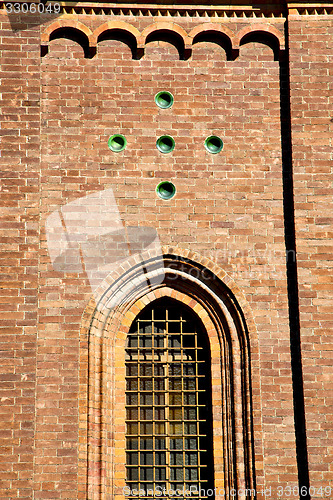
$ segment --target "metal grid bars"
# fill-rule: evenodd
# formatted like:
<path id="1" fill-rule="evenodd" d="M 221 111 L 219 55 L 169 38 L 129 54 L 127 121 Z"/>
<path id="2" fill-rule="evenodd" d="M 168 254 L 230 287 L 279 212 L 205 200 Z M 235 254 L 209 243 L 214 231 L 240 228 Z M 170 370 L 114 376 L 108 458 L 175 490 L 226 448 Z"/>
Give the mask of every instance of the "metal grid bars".
<path id="1" fill-rule="evenodd" d="M 203 499 L 208 498 L 202 491 L 212 487 L 212 461 L 210 362 L 210 356 L 205 333 L 201 331 L 195 317 L 177 303 L 164 299 L 144 310 L 134 322 L 128 336 L 126 352 L 126 435 L 127 485 L 130 490 L 143 490 L 143 495 L 139 498 L 182 499 L 180 492 L 191 492 L 191 497 Z"/>

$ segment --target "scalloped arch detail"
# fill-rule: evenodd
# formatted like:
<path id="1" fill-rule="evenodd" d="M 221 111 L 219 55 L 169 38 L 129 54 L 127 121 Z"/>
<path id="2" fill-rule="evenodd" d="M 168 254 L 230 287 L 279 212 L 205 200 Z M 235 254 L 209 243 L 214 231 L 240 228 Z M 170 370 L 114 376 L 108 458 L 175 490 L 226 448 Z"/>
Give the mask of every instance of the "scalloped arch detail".
<path id="1" fill-rule="evenodd" d="M 145 44 L 148 36 L 155 32 L 166 31 L 173 32 L 182 38 L 185 48 L 191 48 L 192 44 L 192 38 L 188 36 L 187 32 L 181 27 L 175 23 L 163 22 L 158 22 L 151 25 L 144 29 L 141 35 L 143 44 Z"/>
<path id="2" fill-rule="evenodd" d="M 121 21 L 109 21 L 96 28 L 93 33 L 91 37 L 91 46 L 97 46 L 99 36 L 103 33 L 107 31 L 114 30 L 119 30 L 129 34 L 133 35 L 136 40 L 138 46 L 142 46 L 142 38 L 139 30 L 132 25 L 128 23 Z"/>
<path id="3" fill-rule="evenodd" d="M 246 35 L 257 32 L 266 33 L 270 34 L 277 40 L 280 50 L 285 50 L 285 44 L 284 35 L 276 28 L 274 26 L 261 24 L 256 24 L 244 28 L 239 31 L 236 35 L 234 39 L 234 48 L 239 49 L 242 40 Z"/>
<path id="4" fill-rule="evenodd" d="M 67 20 L 58 20 L 50 24 L 46 29 L 41 35 L 41 42 L 45 44 L 50 41 L 50 37 L 52 33 L 59 29 L 64 28 L 72 28 L 77 30 L 81 32 L 87 37 L 90 45 L 91 45 L 92 30 L 82 23 L 78 21 L 71 20 Z"/>
<path id="5" fill-rule="evenodd" d="M 162 21 L 154 23 L 148 26 L 141 32 L 131 24 L 123 21 L 109 21 L 96 28 L 94 32 L 81 22 L 68 19 L 60 19 L 50 24 L 41 35 L 41 46 L 47 46 L 51 36 L 56 30 L 63 28 L 71 28 L 76 30 L 86 37 L 92 54 L 95 54 L 99 36 L 105 32 L 111 30 L 119 30 L 124 32 L 133 36 L 136 41 L 137 49 L 144 50 L 148 37 L 154 33 L 161 31 L 173 33 L 179 37 L 188 56 L 193 46 L 193 40 L 198 36 L 209 32 L 219 34 L 230 40 L 231 50 L 238 52 L 244 36 L 257 33 L 266 34 L 275 40 L 280 51 L 285 49 L 285 43 L 284 34 L 274 26 L 265 24 L 256 24 L 244 27 L 236 35 L 231 29 L 224 25 L 219 23 L 206 23 L 198 25 L 188 33 L 180 26 L 173 22 Z"/>
<path id="6" fill-rule="evenodd" d="M 234 45 L 233 41 L 235 36 L 234 32 L 229 28 L 227 26 L 223 26 L 217 23 L 206 23 L 195 27 L 189 34 L 189 37 L 193 40 L 198 35 L 200 35 L 206 32 L 214 32 L 227 36 L 230 40 L 231 44 Z"/>

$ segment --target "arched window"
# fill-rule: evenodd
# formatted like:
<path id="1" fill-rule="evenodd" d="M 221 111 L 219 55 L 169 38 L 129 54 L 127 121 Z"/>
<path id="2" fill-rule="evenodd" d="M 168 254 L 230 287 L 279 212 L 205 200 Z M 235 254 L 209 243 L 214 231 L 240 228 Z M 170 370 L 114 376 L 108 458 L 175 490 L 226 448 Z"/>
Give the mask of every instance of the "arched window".
<path id="1" fill-rule="evenodd" d="M 81 395 L 86 402 L 85 427 L 87 446 L 85 450 L 86 468 L 82 467 L 82 482 L 87 481 L 87 499 L 92 500 L 123 500 L 127 498 L 160 499 L 214 499 L 214 489 L 227 500 L 232 500 L 235 492 L 251 490 L 251 496 L 256 490 L 253 424 L 254 417 L 260 437 L 261 419 L 254 415 L 252 404 L 252 379 L 255 384 L 257 402 L 260 395 L 260 379 L 258 375 L 258 346 L 254 321 L 250 309 L 238 288 L 217 266 L 206 259 L 201 262 L 191 260 L 184 250 L 185 256 L 164 253 L 162 270 L 160 256 L 150 256 L 145 261 L 145 274 L 134 257 L 125 272 L 122 267 L 109 287 L 103 291 L 97 305 L 92 298 L 85 320 L 83 331 L 87 352 L 83 351 Z M 249 319 L 250 335 L 244 311 Z"/>
<path id="2" fill-rule="evenodd" d="M 154 301 L 141 312 L 134 321 L 128 333 L 126 348 L 126 483 L 130 490 L 143 490 L 147 493 L 139 498 L 182 498 L 178 492 L 192 492 L 191 497 L 208 498 L 206 491 L 214 487 L 211 375 L 210 348 L 207 334 L 200 320 L 188 307 L 168 298 L 162 298 Z"/>

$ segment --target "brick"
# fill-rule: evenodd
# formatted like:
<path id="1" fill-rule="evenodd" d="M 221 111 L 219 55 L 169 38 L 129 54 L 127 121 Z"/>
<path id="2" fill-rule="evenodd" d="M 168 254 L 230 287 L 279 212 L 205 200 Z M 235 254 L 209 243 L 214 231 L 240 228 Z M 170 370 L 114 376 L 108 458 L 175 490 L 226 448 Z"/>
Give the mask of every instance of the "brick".
<path id="1" fill-rule="evenodd" d="M 280 68 L 269 45 L 247 37 L 257 31 L 266 32 L 284 47 L 284 17 L 269 16 L 269 5 L 260 21 L 246 14 L 240 17 L 163 16 L 143 6 L 143 13 L 75 14 L 36 25 L 32 16 L 17 16 L 15 33 L 7 19 L 2 20 L 0 34 L 2 40 L 1 73 L 2 108 L 0 173 L 1 181 L 0 259 L 1 277 L 0 294 L 2 389 L 1 422 L 2 496 L 13 498 L 86 498 L 87 489 L 92 489 L 109 467 L 99 463 L 100 449 L 91 460 L 91 483 L 87 486 L 86 454 L 88 440 L 93 450 L 100 435 L 100 422 L 114 422 L 103 439 L 112 444 L 106 460 L 115 460 L 114 484 L 119 493 L 106 493 L 120 499 L 125 481 L 125 417 L 124 348 L 120 347 L 112 354 L 113 334 L 121 343 L 138 310 L 162 294 L 161 289 L 142 297 L 116 332 L 111 330 L 103 348 L 88 336 L 91 316 L 96 304 L 86 272 L 54 270 L 48 250 L 45 222 L 54 210 L 82 197 L 112 187 L 123 224 L 155 229 L 164 248 L 182 248 L 190 258 L 221 275 L 222 282 L 232 290 L 247 323 L 251 361 L 251 380 L 256 478 L 258 487 L 297 485 L 297 475 L 290 354 L 290 332 L 285 259 L 285 227 L 283 199 L 280 100 Z M 289 42 L 294 191 L 301 339 L 309 463 L 311 484 L 327 484 L 333 477 L 328 459 L 332 450 L 332 392 L 330 387 L 332 308 L 328 297 L 331 290 L 331 190 L 327 180 L 331 170 L 330 71 L 332 15 L 303 15 L 295 8 L 289 10 Z M 216 481 L 224 481 L 221 419 L 228 403 L 221 396 L 219 347 L 213 344 L 214 331 L 208 312 L 202 318 L 212 345 L 213 386 L 216 436 Z M 144 57 L 135 59 L 125 41 L 109 39 L 97 42 L 99 34 L 113 28 L 131 33 L 141 49 L 147 36 L 165 28 L 193 52 L 182 61 L 173 41 L 146 41 Z M 73 40 L 62 38 L 48 41 L 54 29 L 68 26 L 87 36 L 98 55 L 85 59 L 83 48 Z M 166 202 L 156 197 L 156 184 L 169 179 L 177 186 L 176 197 Z M 124 133 L 129 143 L 122 153 L 111 153 L 106 143 L 112 133 Z M 155 147 L 157 136 L 167 133 L 175 137 L 176 149 L 165 156 Z M 203 147 L 205 138 L 213 134 L 221 136 L 225 146 L 219 155 L 209 154 Z M 175 99 L 171 109 L 158 109 L 153 98 L 160 89 L 171 90 Z M 98 377 L 102 368 L 104 380 L 115 390 L 114 402 L 98 392 Z M 240 51 L 233 61 L 220 44 L 218 33 Z M 174 290 L 171 296 L 188 304 L 199 314 L 202 306 Z M 48 44 L 48 54 L 40 58 L 40 43 Z M 234 436 L 239 450 L 243 450 L 238 429 Z M 120 263 L 115 272 L 124 273 L 127 264 Z M 96 363 L 96 375 L 92 375 L 88 362 Z"/>

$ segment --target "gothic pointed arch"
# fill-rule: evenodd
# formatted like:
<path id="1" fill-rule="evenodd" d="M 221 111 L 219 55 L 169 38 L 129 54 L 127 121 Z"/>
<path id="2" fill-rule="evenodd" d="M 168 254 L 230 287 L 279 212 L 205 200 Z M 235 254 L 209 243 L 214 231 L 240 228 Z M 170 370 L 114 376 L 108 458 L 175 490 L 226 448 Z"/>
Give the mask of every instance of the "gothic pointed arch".
<path id="1" fill-rule="evenodd" d="M 219 267 L 210 261 L 190 252 L 177 249 L 163 248 L 163 256 L 145 255 L 143 274 L 142 262 L 134 258 L 121 266 L 118 272 L 110 277 L 101 289 L 98 299 L 92 299 L 85 312 L 82 329 L 81 397 L 84 401 L 82 416 L 82 441 L 86 435 L 87 446 L 82 448 L 82 484 L 90 500 L 111 498 L 124 499 L 129 476 L 126 470 L 126 416 L 126 349 L 130 333 L 144 312 L 160 301 L 172 301 L 176 308 L 188 310 L 208 339 L 210 354 L 210 374 L 212 413 L 212 446 L 214 487 L 224 493 L 227 499 L 234 498 L 233 491 L 255 490 L 254 445 L 253 425 L 254 413 L 252 391 L 253 375 L 257 370 L 257 342 L 254 325 L 249 308 L 237 287 Z"/>

